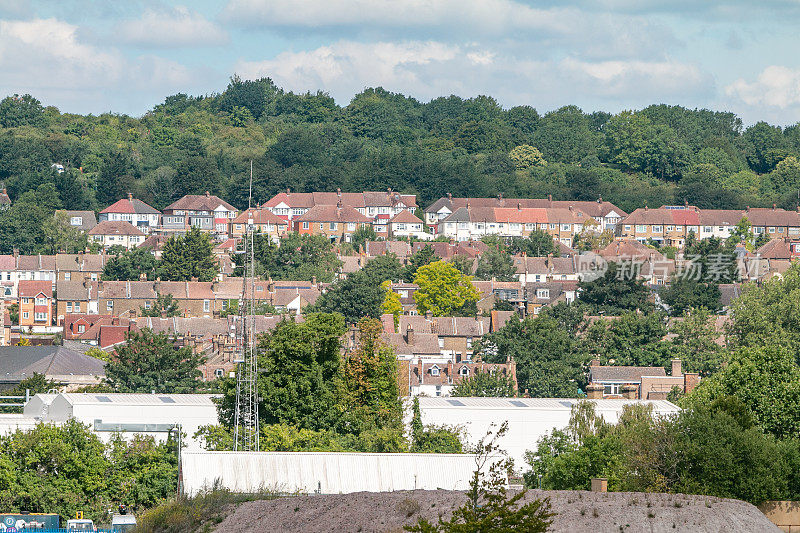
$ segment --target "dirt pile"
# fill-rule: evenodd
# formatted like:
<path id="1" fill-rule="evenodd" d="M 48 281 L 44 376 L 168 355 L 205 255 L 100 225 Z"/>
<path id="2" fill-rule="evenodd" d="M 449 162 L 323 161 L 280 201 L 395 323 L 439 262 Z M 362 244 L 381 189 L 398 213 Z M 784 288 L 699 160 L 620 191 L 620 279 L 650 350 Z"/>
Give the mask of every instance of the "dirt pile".
<path id="1" fill-rule="evenodd" d="M 701 496 L 634 493 L 596 493 L 585 491 L 529 491 L 526 498 L 550 497 L 553 510 L 558 513 L 550 530 L 557 532 L 665 532 L 718 533 L 724 531 L 749 532 L 780 532 L 755 506 L 742 501 Z M 218 526 L 217 531 L 232 532 L 330 532 L 395 533 L 403 531 L 403 526 L 415 523 L 421 516 L 435 522 L 439 517 L 448 518 L 453 510 L 464 503 L 464 493 L 451 491 L 400 491 L 391 493 L 359 493 L 340 495 L 308 495 L 268 501 L 256 501 L 242 504 Z"/>

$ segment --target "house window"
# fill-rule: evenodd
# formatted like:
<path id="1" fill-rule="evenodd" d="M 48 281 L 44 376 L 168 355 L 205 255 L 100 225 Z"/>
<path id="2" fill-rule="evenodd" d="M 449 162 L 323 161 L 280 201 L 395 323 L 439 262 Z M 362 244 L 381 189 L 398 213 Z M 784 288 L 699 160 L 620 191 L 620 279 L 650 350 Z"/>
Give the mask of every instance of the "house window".
<path id="1" fill-rule="evenodd" d="M 145 301 L 144 304 L 144 308 L 148 310 L 151 309 L 151 302 L 149 301 Z"/>
<path id="2" fill-rule="evenodd" d="M 113 311 L 114 305 L 114 304 L 113 300 L 108 300 L 107 303 L 107 310 L 109 311 Z"/>
<path id="3" fill-rule="evenodd" d="M 78 216 L 74 217 L 71 217 L 70 222 L 71 226 L 82 226 L 82 217 Z"/>
<path id="4" fill-rule="evenodd" d="M 354 231 L 356 228 L 356 224 L 351 222 L 347 224 L 347 229 L 350 231 Z"/>
<path id="5" fill-rule="evenodd" d="M 324 231 L 324 223 L 320 223 L 319 228 L 322 231 Z"/>
<path id="6" fill-rule="evenodd" d="M 782 233 L 784 232 L 784 228 L 783 227 L 779 227 L 778 229 L 778 233 Z"/>
<path id="7" fill-rule="evenodd" d="M 216 378 L 222 378 L 224 374 L 224 370 L 221 368 L 217 368 L 216 370 L 215 368 L 214 374 Z"/>
<path id="8" fill-rule="evenodd" d="M 80 311 L 80 302 L 73 302 L 73 309 L 75 313 L 79 313 Z"/>
<path id="9" fill-rule="evenodd" d="M 619 395 L 620 393 L 621 384 L 615 383 L 613 384 L 604 384 L 604 395 Z"/>
<path id="10" fill-rule="evenodd" d="M 704 226 L 703 228 L 703 232 L 706 233 L 711 233 L 713 230 L 714 229 L 710 226 Z"/>
<path id="11" fill-rule="evenodd" d="M 469 376 L 469 370 L 466 366 L 462 366 L 460 370 L 459 369 L 459 374 L 462 376 Z"/>
<path id="12" fill-rule="evenodd" d="M 30 299 L 28 298 L 23 298 L 22 301 L 23 304 L 28 304 L 30 303 Z"/>
<path id="13" fill-rule="evenodd" d="M 86 326 L 82 324 L 81 324 L 79 325 L 78 326 L 78 333 L 84 333 L 86 329 Z"/>
<path id="14" fill-rule="evenodd" d="M 210 302 L 207 298 L 203 303 L 203 308 L 204 312 L 209 312 L 210 310 Z"/>
<path id="15" fill-rule="evenodd" d="M 98 277 L 99 276 L 95 273 L 92 273 L 90 276 L 91 280 L 93 281 L 97 281 Z"/>
<path id="16" fill-rule="evenodd" d="M 629 225 L 625 225 L 625 231 L 629 231 L 631 230 L 631 226 Z"/>
<path id="17" fill-rule="evenodd" d="M 472 349 L 473 340 L 471 337 L 466 339 L 466 345 L 467 349 Z"/>
<path id="18" fill-rule="evenodd" d="M 46 305 L 47 301 L 46 298 L 42 297 L 37 297 L 35 300 L 35 305 Z"/>
<path id="19" fill-rule="evenodd" d="M 23 319 L 28 319 L 29 317 L 29 312 L 26 311 L 22 313 Z"/>
<path id="20" fill-rule="evenodd" d="M 4 295 L 7 296 L 11 296 L 12 294 L 12 288 L 10 287 L 5 287 L 4 290 Z"/>
<path id="21" fill-rule="evenodd" d="M 549 289 L 537 289 L 536 296 L 540 299 L 549 299 L 550 297 L 549 293 Z"/>
<path id="22" fill-rule="evenodd" d="M 636 227 L 635 231 L 638 232 L 646 232 L 646 225 L 636 225 Z"/>
<path id="23" fill-rule="evenodd" d="M 653 227 L 653 232 L 656 233 L 661 233 L 663 230 L 663 226 L 657 225 L 659 226 L 655 225 Z"/>
<path id="24" fill-rule="evenodd" d="M 309 229 L 309 222 L 304 221 L 303 223 L 302 221 L 302 229 Z"/>
<path id="25" fill-rule="evenodd" d="M 438 366 L 434 365 L 434 366 L 430 368 L 430 374 L 433 376 L 439 376 L 440 374 L 440 370 Z"/>
<path id="26" fill-rule="evenodd" d="M 439 348 L 442 349 L 444 348 L 444 340 L 443 338 L 439 338 L 438 341 Z"/>
<path id="27" fill-rule="evenodd" d="M 557 228 L 557 224 L 553 223 L 550 223 L 549 225 L 549 229 L 552 230 L 556 230 Z"/>
<path id="28" fill-rule="evenodd" d="M 66 302 L 66 312 L 70 313 L 71 311 L 72 313 L 72 302 Z"/>
<path id="29" fill-rule="evenodd" d="M 674 231 L 674 226 L 670 225 L 666 226 L 666 232 L 670 232 Z"/>
<path id="30" fill-rule="evenodd" d="M 71 273 L 69 272 L 65 272 L 64 277 L 64 279 L 68 281 L 71 280 Z"/>
<path id="31" fill-rule="evenodd" d="M 333 222 L 330 222 L 329 225 L 329 230 L 331 230 L 332 231 L 337 229 L 337 223 Z"/>
<path id="32" fill-rule="evenodd" d="M 45 321 L 47 318 L 47 313 L 43 312 L 36 312 L 34 318 L 35 321 Z"/>
<path id="33" fill-rule="evenodd" d="M 571 225 L 569 224 L 562 224 L 561 226 L 561 230 L 564 231 L 570 231 L 571 229 Z"/>
<path id="34" fill-rule="evenodd" d="M 775 233 L 775 227 L 769 227 L 768 229 L 769 233 Z"/>

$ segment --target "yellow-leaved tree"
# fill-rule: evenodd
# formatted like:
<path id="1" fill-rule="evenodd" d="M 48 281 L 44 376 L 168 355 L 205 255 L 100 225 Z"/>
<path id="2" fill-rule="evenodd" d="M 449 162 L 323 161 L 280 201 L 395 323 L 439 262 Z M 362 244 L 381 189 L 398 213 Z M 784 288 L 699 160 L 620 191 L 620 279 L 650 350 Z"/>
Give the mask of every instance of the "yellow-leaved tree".
<path id="1" fill-rule="evenodd" d="M 440 260 L 418 268 L 413 281 L 420 287 L 414 294 L 414 299 L 419 313 L 423 314 L 431 311 L 434 316 L 468 316 L 477 314 L 477 302 L 481 295 L 472 283 L 472 277 L 465 275 L 450 263 Z"/>

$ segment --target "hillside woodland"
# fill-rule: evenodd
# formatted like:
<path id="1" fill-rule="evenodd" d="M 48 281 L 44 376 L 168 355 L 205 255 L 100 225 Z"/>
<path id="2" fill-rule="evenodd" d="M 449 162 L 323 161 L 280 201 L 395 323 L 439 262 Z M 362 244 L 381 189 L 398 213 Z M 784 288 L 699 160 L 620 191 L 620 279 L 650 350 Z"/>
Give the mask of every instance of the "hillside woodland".
<path id="1" fill-rule="evenodd" d="M 36 253 L 37 239 L 20 239 L 20 225 L 37 224 L 29 209 L 101 209 L 129 192 L 160 209 L 186 194 L 212 192 L 241 208 L 247 205 L 249 162 L 253 161 L 255 198 L 260 202 L 289 187 L 294 191 L 333 190 L 354 191 L 391 189 L 416 194 L 422 207 L 445 195 L 527 197 L 592 200 L 601 196 L 625 209 L 687 202 L 702 208 L 733 208 L 777 205 L 795 209 L 800 191 L 800 125 L 783 128 L 762 122 L 747 127 L 732 113 L 659 105 L 613 114 L 567 106 L 542 115 L 532 106 L 504 108 L 492 97 L 439 97 L 427 103 L 379 88 L 368 88 L 342 107 L 324 92 L 297 94 L 278 88 L 270 79 L 248 80 L 233 77 L 224 92 L 204 96 L 172 95 L 139 118 L 119 114 L 77 115 L 46 106 L 31 95 L 12 95 L 0 101 L 0 176 L 13 202 L 26 204 L 17 212 L 5 213 L 0 229 L 2 247 L 21 245 L 23 253 Z"/>

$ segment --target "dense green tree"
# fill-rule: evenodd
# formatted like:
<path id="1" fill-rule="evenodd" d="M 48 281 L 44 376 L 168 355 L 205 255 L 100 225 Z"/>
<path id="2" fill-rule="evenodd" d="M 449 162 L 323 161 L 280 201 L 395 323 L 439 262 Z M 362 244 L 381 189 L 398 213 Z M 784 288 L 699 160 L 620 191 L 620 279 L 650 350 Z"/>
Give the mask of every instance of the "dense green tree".
<path id="1" fill-rule="evenodd" d="M 531 257 L 545 257 L 551 254 L 558 255 L 558 248 L 552 236 L 541 229 L 536 229 L 529 233 L 528 237 L 513 237 L 508 247 L 508 252 L 513 255 L 518 255 L 525 254 Z"/>
<path id="2" fill-rule="evenodd" d="M 673 356 L 682 359 L 682 371 L 687 372 L 697 372 L 706 377 L 721 369 L 727 361 L 727 352 L 719 345 L 720 333 L 716 328 L 714 322 L 714 317 L 706 308 L 698 307 L 684 312 L 680 320 L 675 320 L 669 331 L 675 335 L 672 341 L 674 348 Z"/>
<path id="3" fill-rule="evenodd" d="M 356 324 L 364 317 L 378 318 L 383 313 L 382 306 L 386 297 L 382 282 L 389 280 L 399 280 L 403 268 L 394 254 L 376 257 L 372 260 L 361 270 L 350 274 L 345 280 L 337 281 L 315 303 L 314 310 L 321 312 L 334 312 L 342 314 L 348 324 Z"/>
<path id="4" fill-rule="evenodd" d="M 52 218 L 45 219 L 42 223 L 42 230 L 44 234 L 45 241 L 43 245 L 48 252 L 52 254 L 59 253 L 80 253 L 85 251 L 88 245 L 88 238 L 80 229 L 71 225 L 68 215 L 65 211 L 56 211 Z"/>
<path id="5" fill-rule="evenodd" d="M 15 94 L 0 100 L 0 126 L 4 128 L 11 128 L 23 126 L 43 127 L 46 123 L 45 111 L 40 101 L 28 94 L 22 95 Z"/>
<path id="6" fill-rule="evenodd" d="M 480 256 L 475 274 L 476 279 L 487 280 L 495 279 L 498 281 L 514 281 L 516 270 L 512 256 L 506 253 L 500 252 L 499 250 L 490 248 Z"/>
<path id="7" fill-rule="evenodd" d="M 72 419 L 59 425 L 39 424 L 30 431 L 19 431 L 0 437 L 0 464 L 2 468 L 0 479 L 0 504 L 6 512 L 25 512 L 58 513 L 63 520 L 75 517 L 75 509 L 82 510 L 86 517 L 102 523 L 108 519 L 108 510 L 124 503 L 131 512 L 137 514 L 174 495 L 176 489 L 177 469 L 176 443 L 170 439 L 158 445 L 152 437 L 137 436 L 127 441 L 115 437 L 105 445 L 91 429 Z"/>
<path id="8" fill-rule="evenodd" d="M 156 334 L 146 328 L 138 332 L 129 333 L 125 344 L 120 345 L 116 350 L 116 357 L 106 367 L 106 379 L 119 392 L 149 393 L 151 392 L 176 394 L 196 392 L 200 386 L 201 371 L 197 368 L 206 360 L 202 355 L 194 354 L 190 347 L 176 348 L 173 340 L 162 333 Z"/>
<path id="9" fill-rule="evenodd" d="M 670 281 L 669 285 L 659 292 L 661 300 L 668 305 L 671 314 L 678 316 L 691 309 L 701 307 L 715 311 L 721 309 L 719 284 L 711 282 L 703 282 L 690 279 L 685 276 L 674 276 Z"/>
<path id="10" fill-rule="evenodd" d="M 434 251 L 432 246 L 426 244 L 411 255 L 408 260 L 403 273 L 403 280 L 409 283 L 413 282 L 415 276 L 418 268 L 425 265 L 432 263 L 440 259 Z"/>
<path id="11" fill-rule="evenodd" d="M 580 301 L 588 305 L 593 314 L 602 313 L 613 315 L 626 311 L 633 311 L 640 310 L 646 312 L 652 308 L 649 298 L 649 291 L 641 279 L 637 277 L 633 263 L 616 263 L 610 262 L 606 271 L 601 277 L 589 282 L 582 281 L 579 285 L 581 291 L 579 297 Z"/>
<path id="12" fill-rule="evenodd" d="M 476 350 L 485 361 L 496 363 L 505 363 L 510 357 L 517 363 L 517 378 L 519 391 L 529 394 L 533 397 L 575 397 L 586 380 L 581 366 L 586 358 L 576 352 L 574 336 L 555 319 L 546 316 L 520 320 L 512 318 L 503 328 L 482 338 Z"/>
<path id="13" fill-rule="evenodd" d="M 314 235 L 291 233 L 282 238 L 278 246 L 269 237 L 256 234 L 255 239 L 254 253 L 257 264 L 257 274 L 279 280 L 301 280 L 310 281 L 315 277 L 317 281 L 327 283 L 333 281 L 335 273 L 339 270 L 341 263 L 336 254 L 332 243 L 322 235 Z M 239 253 L 234 259 L 237 263 L 236 274 L 241 275 L 243 256 Z"/>
<path id="14" fill-rule="evenodd" d="M 137 246 L 139 247 L 124 251 L 108 259 L 103 270 L 103 280 L 112 281 L 135 281 L 141 279 L 141 275 L 144 274 L 148 280 L 154 280 L 157 262 L 151 248 L 146 246 Z"/>
<path id="15" fill-rule="evenodd" d="M 213 252 L 213 244 L 210 240 L 210 236 L 193 226 L 184 236 L 173 236 L 165 242 L 157 268 L 158 277 L 166 281 L 190 281 L 194 279 L 204 282 L 209 282 L 214 280 L 219 270 L 219 266 Z"/>
<path id="16" fill-rule="evenodd" d="M 474 375 L 468 377 L 463 379 L 454 386 L 451 392 L 451 396 L 476 397 L 512 397 L 516 395 L 516 392 L 513 381 L 509 376 L 497 372 L 493 373 L 476 371 Z"/>
<path id="17" fill-rule="evenodd" d="M 643 314 L 624 310 L 618 318 L 611 320 L 597 320 L 587 327 L 579 342 L 581 352 L 593 358 L 598 358 L 604 364 L 639 366 L 669 366 L 671 345 L 661 342 L 668 332 L 665 317 L 659 313 Z"/>
<path id="18" fill-rule="evenodd" d="M 420 287 L 414 292 L 414 298 L 417 309 L 422 315 L 431 310 L 434 316 L 455 316 L 474 315 L 477 311 L 476 304 L 481 294 L 473 285 L 470 276 L 466 276 L 449 263 L 440 260 L 418 268 L 414 277 L 414 283 Z"/>
<path id="19" fill-rule="evenodd" d="M 136 177 L 136 173 L 133 162 L 129 154 L 120 150 L 114 150 L 104 155 L 96 179 L 97 185 L 96 194 L 98 202 L 103 206 L 107 206 L 125 197 L 127 193 L 131 192 Z"/>

